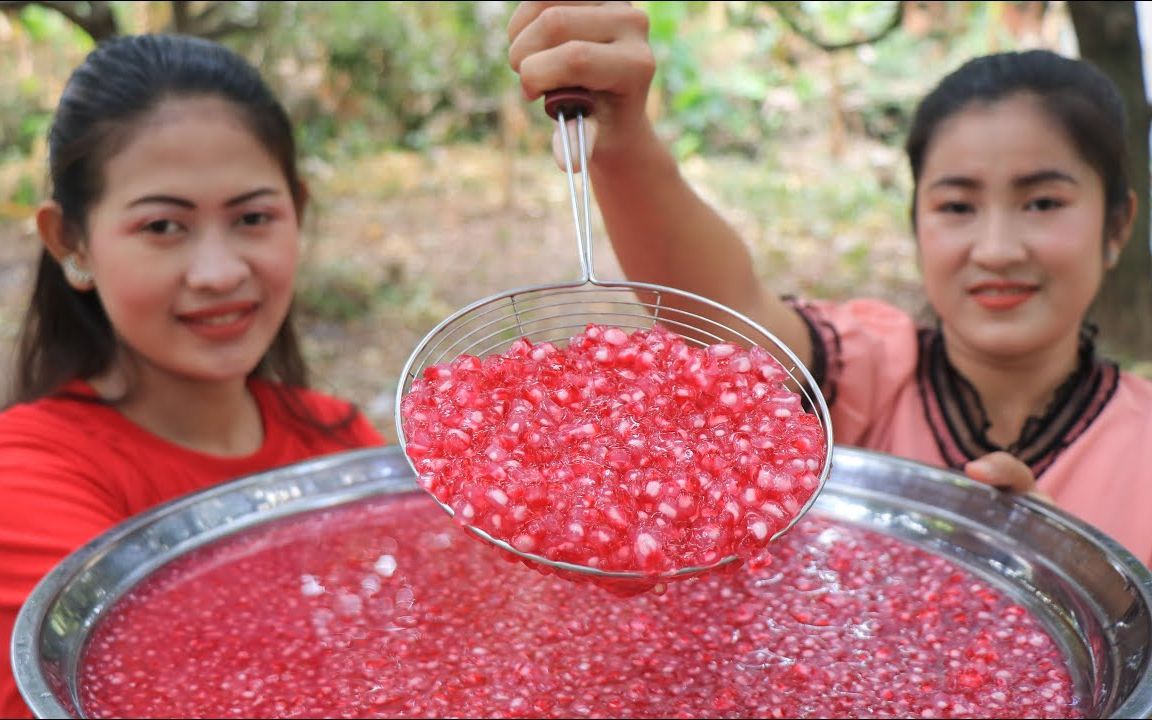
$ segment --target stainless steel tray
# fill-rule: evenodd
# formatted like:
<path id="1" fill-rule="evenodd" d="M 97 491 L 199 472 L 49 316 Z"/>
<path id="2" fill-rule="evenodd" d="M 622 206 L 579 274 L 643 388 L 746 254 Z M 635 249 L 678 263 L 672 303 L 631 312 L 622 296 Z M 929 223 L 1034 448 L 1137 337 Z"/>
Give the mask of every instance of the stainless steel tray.
<path id="1" fill-rule="evenodd" d="M 1074 682 L 1086 700 L 1083 710 L 1088 717 L 1152 717 L 1152 573 L 1113 540 L 1062 511 L 1027 497 L 1011 498 L 965 477 L 882 454 L 840 446 L 835 449 L 831 475 L 811 512 L 893 535 L 962 564 L 1018 599 L 1042 619 L 1070 657 Z M 18 615 L 12 641 L 12 661 L 18 688 L 37 717 L 79 717 L 77 666 L 90 632 L 117 599 L 158 567 L 195 548 L 270 520 L 386 493 L 420 492 L 407 462 L 396 446 L 347 452 L 251 476 L 161 505 L 108 531 L 65 559 L 38 584 Z"/>

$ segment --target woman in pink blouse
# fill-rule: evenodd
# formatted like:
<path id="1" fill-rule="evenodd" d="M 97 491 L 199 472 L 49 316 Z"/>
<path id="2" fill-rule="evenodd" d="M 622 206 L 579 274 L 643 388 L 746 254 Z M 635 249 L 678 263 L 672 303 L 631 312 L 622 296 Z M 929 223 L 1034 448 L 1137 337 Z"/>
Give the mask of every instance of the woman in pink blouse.
<path id="1" fill-rule="evenodd" d="M 1152 384 L 1096 355 L 1093 330 L 1084 320 L 1098 289 L 1128 239 L 1137 203 L 1126 179 L 1123 104 L 1113 82 L 1088 64 L 1045 51 L 1003 53 L 974 59 L 946 77 L 919 105 L 905 146 L 915 184 L 911 215 L 926 296 L 936 319 L 926 325 L 880 299 L 859 299 L 843 303 L 780 297 L 756 275 L 742 239 L 685 181 L 645 114 L 646 95 L 655 70 L 645 13 L 624 3 L 584 4 L 525 2 L 511 19 L 509 57 L 530 100 L 553 88 L 579 86 L 596 91 L 595 144 L 589 168 L 599 207 L 622 268 L 630 279 L 677 287 L 712 298 L 757 320 L 795 351 L 816 376 L 830 405 L 837 441 L 963 471 L 981 481 L 1018 490 L 1034 490 L 1118 540 L 1145 563 L 1152 563 L 1152 483 L 1143 476 L 1152 465 Z"/>

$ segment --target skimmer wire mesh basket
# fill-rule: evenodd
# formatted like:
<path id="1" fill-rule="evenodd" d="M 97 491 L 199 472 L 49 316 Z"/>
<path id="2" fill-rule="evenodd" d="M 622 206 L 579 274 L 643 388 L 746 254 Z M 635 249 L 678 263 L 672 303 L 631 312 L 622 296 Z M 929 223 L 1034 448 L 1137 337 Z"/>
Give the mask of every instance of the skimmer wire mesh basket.
<path id="1" fill-rule="evenodd" d="M 818 418 L 824 433 L 825 455 L 816 491 L 786 527 L 776 533 L 772 540 L 787 531 L 813 505 L 829 474 L 833 439 L 827 404 L 810 372 L 793 352 L 765 328 L 739 312 L 700 295 L 660 285 L 625 281 L 607 281 L 595 277 L 592 256 L 590 197 L 584 117 L 591 112 L 590 96 L 583 89 L 556 90 L 546 96 L 545 109 L 560 126 L 582 275 L 574 281 L 521 287 L 490 295 L 463 308 L 441 321 L 418 343 L 402 370 L 395 403 L 395 427 L 401 447 L 407 445 L 400 404 L 427 368 L 448 363 L 463 355 L 482 357 L 505 352 L 514 341 L 525 337 L 535 344 L 549 342 L 561 348 L 590 324 L 613 326 L 629 332 L 651 328 L 657 324 L 682 336 L 689 344 L 701 347 L 723 341 L 766 350 L 780 362 L 808 407 Z M 652 577 L 643 573 L 609 571 L 555 560 L 520 550 L 479 528 L 461 523 L 476 535 L 528 561 L 586 575 L 623 579 Z M 736 561 L 731 555 L 709 566 L 682 568 L 666 576 L 672 580 L 690 576 Z M 574 120 L 579 167 L 575 170 L 569 120 Z M 437 497 L 436 502 L 452 516 L 455 512 Z M 576 175 L 582 177 L 582 192 L 577 191 Z"/>

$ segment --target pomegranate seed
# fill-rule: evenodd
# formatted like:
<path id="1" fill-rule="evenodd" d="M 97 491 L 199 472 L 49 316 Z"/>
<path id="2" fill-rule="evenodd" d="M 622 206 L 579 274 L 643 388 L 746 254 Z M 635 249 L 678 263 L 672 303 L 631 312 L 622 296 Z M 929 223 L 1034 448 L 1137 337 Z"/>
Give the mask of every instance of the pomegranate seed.
<path id="1" fill-rule="evenodd" d="M 804 410 L 800 398 L 783 384 L 789 377 L 768 353 L 723 342 L 699 349 L 661 326 L 627 333 L 620 328 L 590 324 L 563 347 L 518 338 L 505 353 L 481 358 L 468 355 L 424 372 L 401 402 L 408 453 L 421 470 L 421 484 L 452 508 L 477 482 L 490 491 L 485 502 L 508 510 L 476 514 L 477 500 L 468 496 L 473 513 L 457 512 L 459 522 L 481 521 L 486 530 L 516 547 L 529 521 L 552 513 L 551 532 L 531 533 L 536 553 L 554 559 L 572 557 L 574 538 L 561 509 L 594 504 L 604 511 L 599 525 L 580 523 L 598 568 L 662 574 L 735 554 L 745 559 L 759 553 L 775 529 L 786 525 L 779 513 L 796 514 L 816 490 L 826 451 L 819 421 Z M 597 532 L 605 524 L 620 531 L 648 524 L 660 529 L 658 547 L 644 553 L 643 569 L 626 565 L 640 555 L 622 534 Z M 766 515 L 751 533 L 738 501 Z M 527 495 L 528 485 L 537 501 L 510 501 Z M 730 525 L 732 532 L 713 533 L 716 525 Z M 604 492 L 618 486 L 623 493 Z"/>
<path id="2" fill-rule="evenodd" d="M 451 532 L 452 523 L 421 494 L 374 499 L 276 522 L 193 551 L 155 572 L 116 603 L 94 630 L 79 664 L 81 702 L 87 716 L 500 716 L 551 717 L 608 716 L 691 717 L 726 715 L 774 717 L 1083 717 L 1060 648 L 1026 609 L 944 560 L 888 536 L 810 516 L 776 546 L 775 559 L 737 573 L 715 573 L 690 583 L 616 583 L 597 595 L 562 576 L 533 572 Z M 639 528 L 624 549 L 641 564 L 658 559 L 666 541 L 658 530 Z M 527 523 L 533 529 L 515 540 L 526 545 L 549 529 Z"/>

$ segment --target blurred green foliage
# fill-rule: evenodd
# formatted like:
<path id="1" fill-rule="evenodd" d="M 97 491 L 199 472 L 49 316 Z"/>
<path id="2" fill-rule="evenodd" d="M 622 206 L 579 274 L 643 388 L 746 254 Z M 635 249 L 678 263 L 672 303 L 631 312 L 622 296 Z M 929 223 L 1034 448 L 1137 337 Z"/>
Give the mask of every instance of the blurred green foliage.
<path id="1" fill-rule="evenodd" d="M 300 73 L 285 73 L 285 64 L 311 65 L 323 69 L 312 88 L 314 97 L 297 101 L 296 114 L 302 124 L 304 147 L 324 155 L 355 154 L 391 147 L 422 150 L 439 143 L 475 140 L 489 135 L 496 129 L 499 94 L 512 80 L 505 53 L 506 2 L 300 2 L 275 4 L 274 32 L 234 43 L 249 51 L 258 50 L 270 75 L 294 95 L 287 86 L 302 79 Z"/>
<path id="2" fill-rule="evenodd" d="M 869 35 L 892 15 L 896 2 L 782 2 L 663 0 L 637 3 L 651 14 L 650 38 L 659 67 L 653 89 L 659 111 L 657 122 L 680 156 L 732 154 L 770 163 L 776 147 L 803 133 L 828 132 L 837 119 L 851 131 L 891 144 L 897 143 L 915 99 L 942 70 L 966 54 L 986 49 L 990 20 L 987 2 L 951 3 L 960 9 L 946 33 L 916 37 L 897 30 L 875 43 L 829 54 L 801 36 L 796 24 L 833 43 Z M 457 142 L 495 142 L 500 136 L 502 100 L 521 102 L 507 60 L 506 24 L 516 3 L 509 0 L 479 2 L 226 2 L 224 15 L 242 29 L 220 38 L 259 65 L 296 120 L 303 154 L 331 163 L 392 149 L 422 151 Z M 22 42 L 0 41 L 0 66 L 17 68 L 17 73 L 0 73 L 0 161 L 33 156 L 44 137 L 56 97 L 68 72 L 93 45 L 90 38 L 54 10 L 30 4 L 18 13 L 8 35 Z M 112 2 L 121 32 L 163 31 L 172 18 L 169 2 Z M 529 129 L 547 131 L 543 117 Z M 188 8 L 209 7 L 210 3 L 186 3 Z"/>
<path id="3" fill-rule="evenodd" d="M 38 141 L 44 138 L 51 119 L 51 105 L 44 97 L 46 85 L 42 78 L 32 74 L 0 73 L 0 162 L 30 155 Z M 21 27 L 31 42 L 54 48 L 76 48 L 85 53 L 92 46 L 91 39 L 56 12 L 40 6 L 28 6 L 19 15 Z M 0 67 L 7 67 L 7 63 L 1 58 Z M 0 58 L 5 53 L 0 49 Z"/>
<path id="4" fill-rule="evenodd" d="M 658 68 L 652 87 L 655 121 L 681 158 L 731 156 L 751 161 L 767 174 L 782 172 L 777 154 L 803 138 L 848 134 L 896 148 L 915 100 L 943 70 L 997 39 L 991 2 L 953 2 L 948 28 L 925 36 L 896 30 L 877 42 L 831 53 L 820 49 L 805 34 L 835 43 L 871 35 L 892 16 L 897 2 L 807 2 L 663 0 L 635 3 L 651 14 L 650 37 Z M 219 38 L 259 65 L 296 120 L 303 155 L 331 168 L 389 150 L 428 152 L 455 143 L 502 143 L 501 125 L 511 103 L 529 120 L 512 130 L 524 150 L 543 151 L 548 135 L 544 114 L 523 104 L 507 59 L 507 21 L 517 2 L 509 0 L 475 2 L 226 2 L 224 20 L 233 20 L 237 30 Z M 8 39 L 0 41 L 0 67 L 17 69 L 0 74 L 0 202 L 30 204 L 38 197 L 46 131 L 55 101 L 70 70 L 92 49 L 92 39 L 54 10 L 32 5 L 9 17 Z M 798 197 L 784 176 L 769 176 L 764 181 L 777 187 L 770 195 L 849 215 L 894 204 L 902 189 L 875 176 L 845 177 L 826 198 Z M 163 31 L 172 20 L 172 2 L 111 2 L 121 32 Z M 785 216 L 797 214 L 761 197 L 760 203 Z M 2 169 L 22 160 L 26 165 L 6 174 Z M 207 8 L 213 4 L 190 2 L 187 8 Z"/>
<path id="5" fill-rule="evenodd" d="M 950 2 L 947 22 L 926 34 L 894 30 L 878 41 L 829 52 L 812 39 L 835 45 L 873 36 L 893 18 L 896 1 L 651 0 L 633 3 L 649 12 L 651 45 L 658 64 L 650 99 L 654 120 L 690 173 L 748 237 L 754 261 L 768 272 L 790 262 L 806 263 L 780 275 L 798 278 L 794 291 L 831 296 L 914 285 L 915 265 L 910 242 L 877 256 L 876 237 L 904 236 L 908 187 L 898 148 L 915 101 L 936 79 L 966 56 L 1011 43 L 999 27 L 996 2 Z M 539 104 L 525 105 L 507 61 L 507 24 L 516 0 L 355 2 L 331 1 L 184 3 L 180 7 L 194 14 L 220 7 L 211 19 L 227 23 L 231 31 L 216 37 L 257 64 L 295 120 L 307 175 L 331 197 L 357 197 L 356 210 L 332 207 L 333 216 L 385 204 L 407 193 L 422 193 L 428 165 L 412 164 L 406 175 L 371 170 L 377 157 L 431 155 L 439 148 L 469 143 L 506 148 L 503 168 L 457 185 L 444 196 L 475 198 L 512 179 L 508 154 L 527 149 L 543 157 L 551 128 Z M 53 108 L 68 74 L 94 45 L 91 38 L 57 11 L 31 4 L 15 14 L 0 15 L 0 223 L 11 217 L 25 222 L 44 192 L 45 139 Z M 452 308 L 420 274 L 391 273 L 372 263 L 346 261 L 312 265 L 300 284 L 299 310 L 312 324 L 341 325 L 369 317 L 380 307 L 390 308 L 395 322 L 419 328 Z M 121 33 L 169 30 L 176 19 L 170 1 L 109 2 Z M 830 252 L 791 261 L 797 238 L 814 239 Z M 818 270 L 829 257 L 840 258 L 836 273 Z M 324 212 L 322 191 L 310 216 Z"/>

